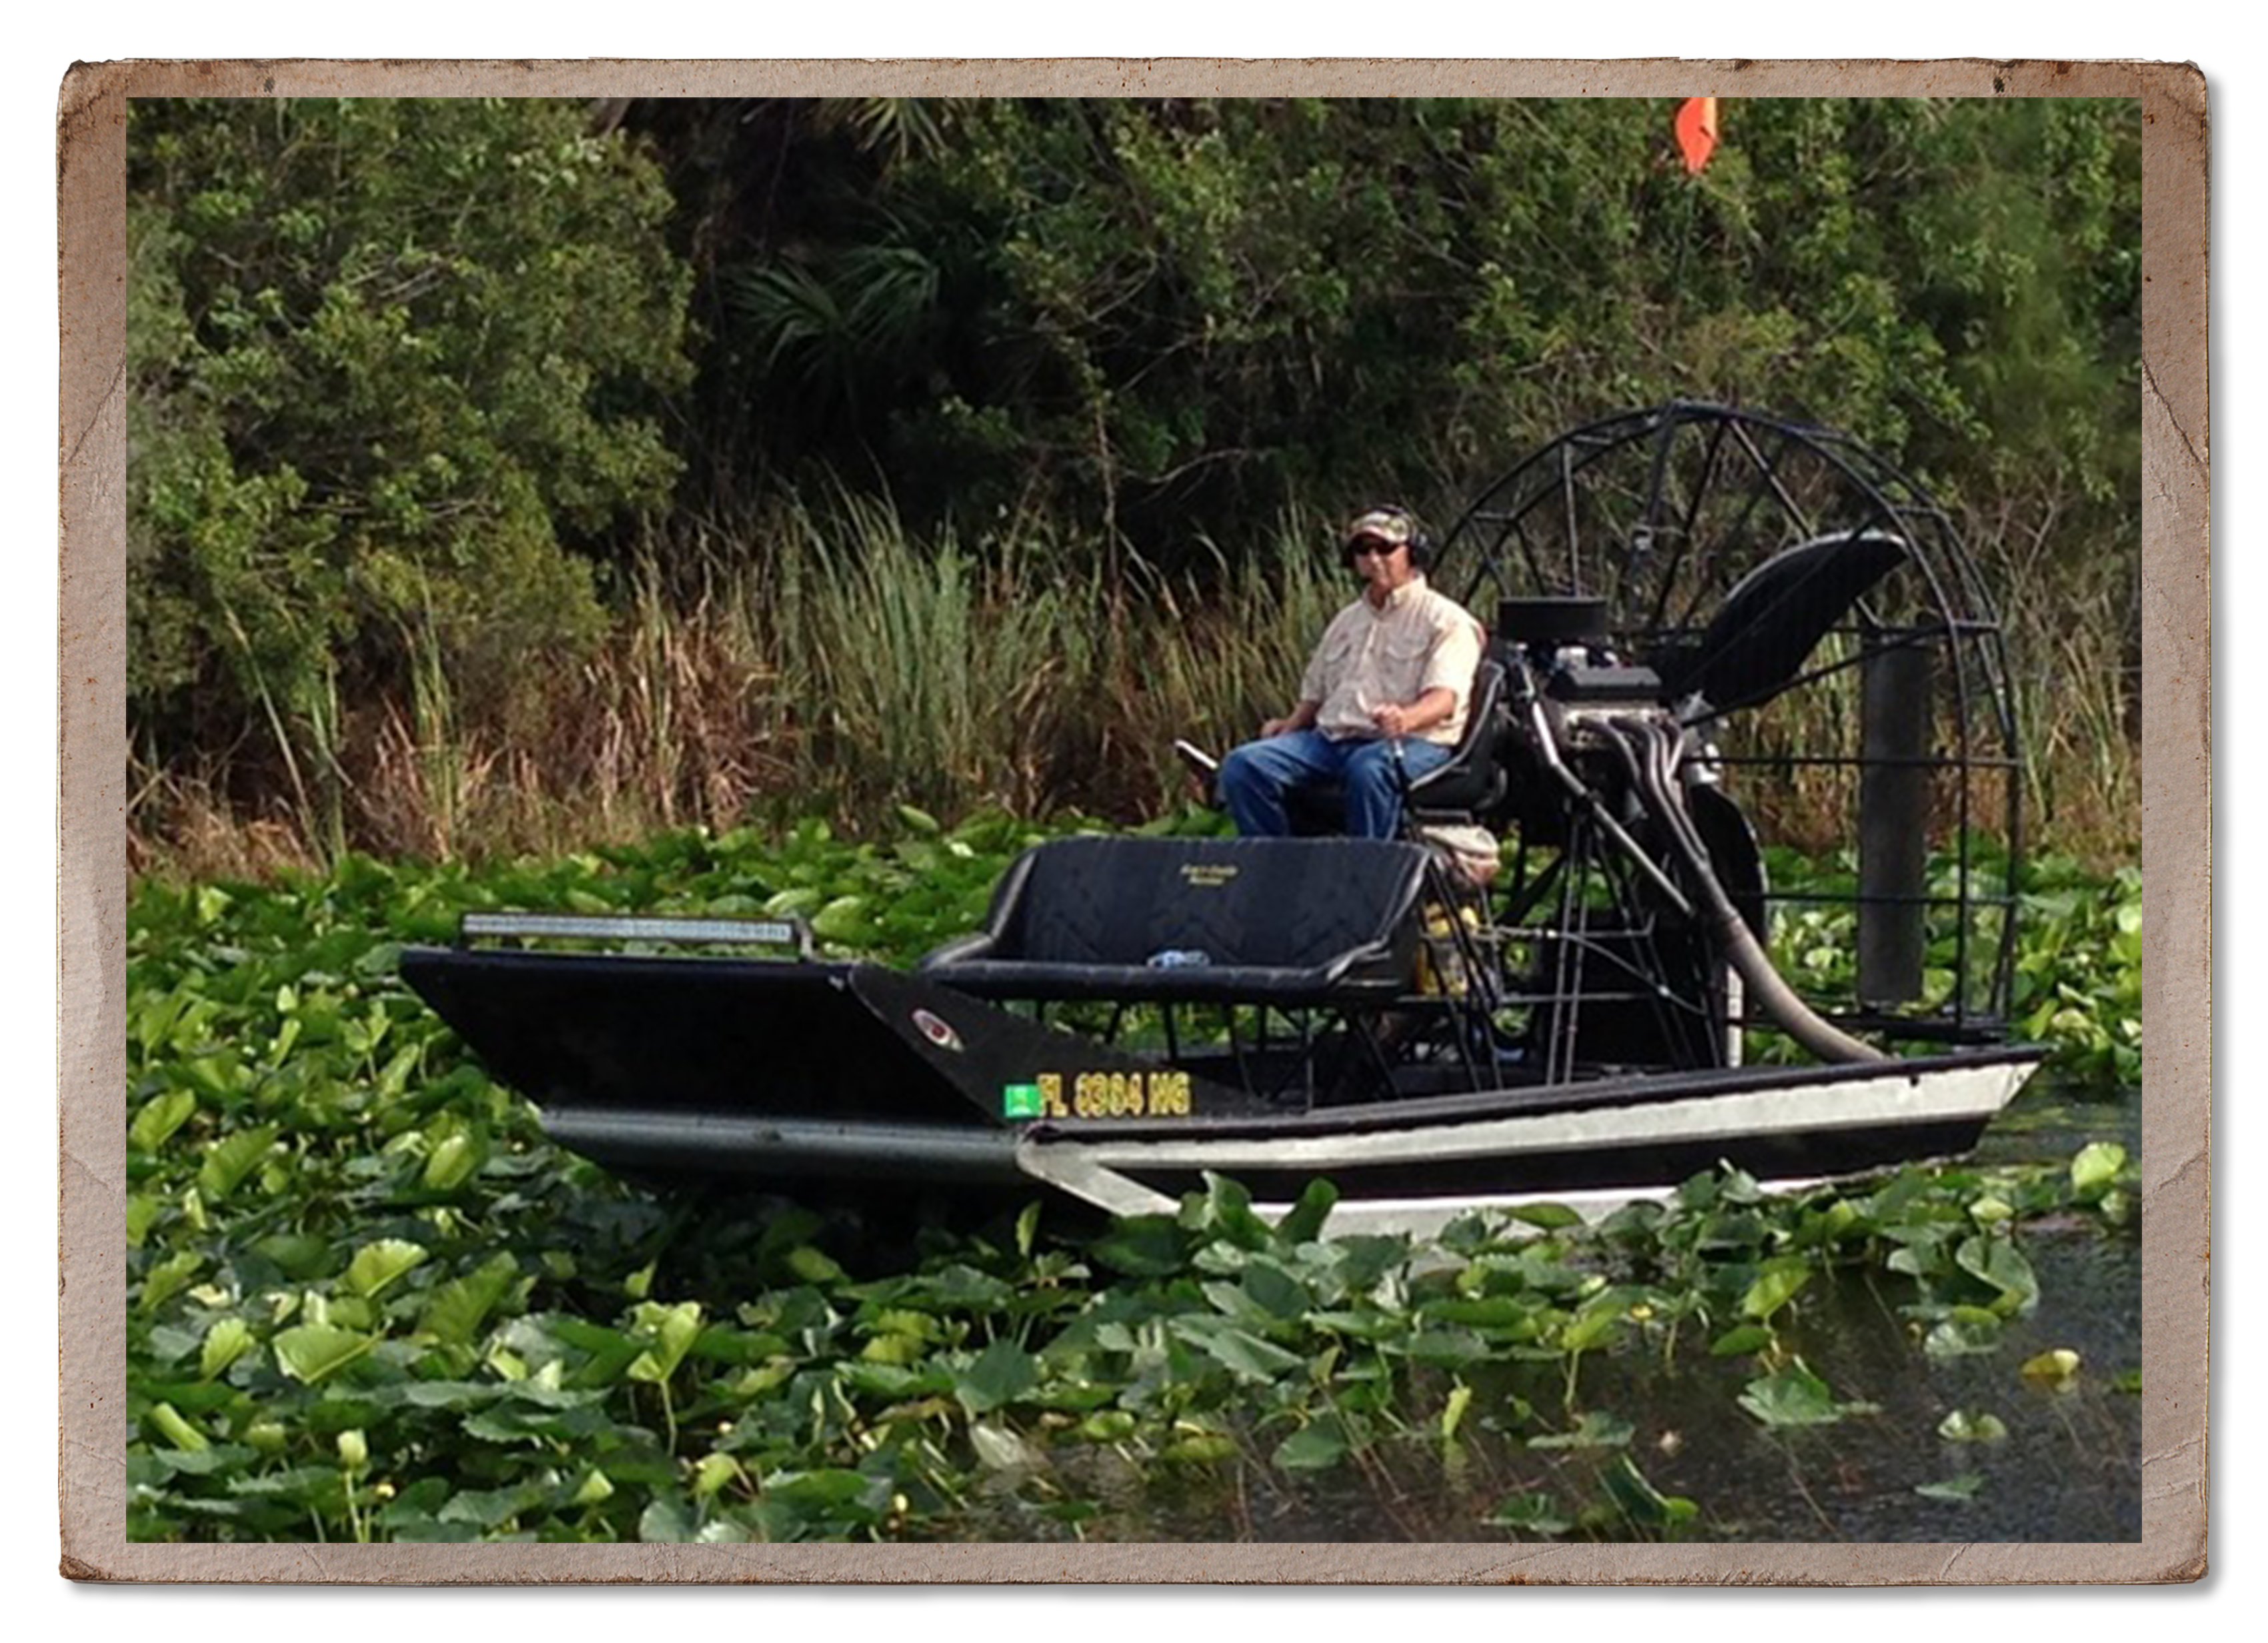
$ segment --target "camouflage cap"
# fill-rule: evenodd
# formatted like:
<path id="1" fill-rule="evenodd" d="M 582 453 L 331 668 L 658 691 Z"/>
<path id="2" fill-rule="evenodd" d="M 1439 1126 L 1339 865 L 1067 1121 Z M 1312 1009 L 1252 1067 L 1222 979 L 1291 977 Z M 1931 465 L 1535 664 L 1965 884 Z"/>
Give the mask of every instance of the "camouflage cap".
<path id="1" fill-rule="evenodd" d="M 1365 540 L 1376 541 L 1392 548 L 1408 544 L 1415 534 L 1414 522 L 1407 513 L 1396 509 L 1373 509 L 1356 517 L 1347 527 L 1344 540 L 1348 546 Z"/>

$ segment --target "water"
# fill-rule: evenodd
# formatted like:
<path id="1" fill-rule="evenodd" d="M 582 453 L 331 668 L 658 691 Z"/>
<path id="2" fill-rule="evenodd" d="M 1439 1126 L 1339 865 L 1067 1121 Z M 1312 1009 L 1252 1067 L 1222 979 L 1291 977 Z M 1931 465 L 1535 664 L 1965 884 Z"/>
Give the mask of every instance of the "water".
<path id="1" fill-rule="evenodd" d="M 1301 1479 L 1260 1462 L 1272 1439 L 1257 1437 L 1246 1457 L 1219 1468 L 1146 1477 L 1106 1450 L 1086 1455 L 1085 1467 L 977 1509 L 986 1536 L 1052 1539 L 1069 1529 L 1038 1503 L 1047 1494 L 1082 1499 L 1094 1514 L 1083 1523 L 1087 1538 L 1122 1542 L 1498 1542 L 1511 1532 L 1489 1520 L 1504 1500 L 1539 1492 L 1562 1505 L 1605 1500 L 1604 1476 L 1626 1455 L 1655 1489 L 1699 1507 L 1681 1538 L 1719 1542 L 2106 1542 L 2140 1538 L 2140 1401 L 2121 1375 L 2140 1367 L 2139 1245 L 2076 1232 L 2028 1241 L 2044 1299 L 1993 1353 L 1932 1363 L 1910 1338 L 1895 1300 L 1860 1278 L 1846 1283 L 1802 1333 L 1803 1357 L 1842 1399 L 1881 1406 L 1827 1426 L 1769 1430 L 1739 1410 L 1735 1398 L 1753 1367 L 1688 1357 L 1669 1373 L 1607 1359 L 1585 1366 L 1581 1403 L 1618 1413 L 1636 1428 L 1626 1448 L 1539 1452 L 1480 1431 L 1449 1452 L 1425 1440 L 1383 1443 L 1359 1462 Z M 2018 1366 L 2055 1346 L 2077 1351 L 2082 1370 L 2061 1390 L 2027 1381 Z M 1997 1442 L 1955 1442 L 1938 1434 L 1954 1410 L 1999 1418 L 2008 1435 Z M 1931 1499 L 1920 1488 L 1970 1485 L 1967 1499 Z M 1601 1532 L 1628 1538 L 1631 1525 L 1609 1520 Z"/>
<path id="2" fill-rule="evenodd" d="M 1459 1444 L 1406 1435 L 1323 1474 L 1288 1475 L 1263 1461 L 1280 1433 L 1250 1433 L 1244 1457 L 1217 1467 L 1141 1474 L 1105 1450 L 1085 1457 L 1080 1470 L 1039 1480 L 1007 1480 L 975 1510 L 974 1533 L 1034 1540 L 1069 1536 L 1073 1517 L 1088 1539 L 1129 1542 L 1498 1542 L 1513 1532 L 1489 1520 L 1505 1500 L 1526 1493 L 1604 1507 L 1607 1476 L 1628 1460 L 1654 1489 L 1699 1507 L 1679 1537 L 1717 1542 L 2095 1542 L 2139 1540 L 2140 1526 L 2140 1251 L 2139 1236 L 2078 1219 L 2027 1227 L 2021 1243 L 2040 1282 L 2038 1308 L 2010 1322 L 1996 1351 L 1934 1360 L 1919 1348 L 1919 1327 L 1899 1313 L 1913 1289 L 1895 1273 L 1857 1273 L 1807 1292 L 1790 1343 L 1840 1400 L 1878 1406 L 1828 1426 L 1770 1429 L 1742 1411 L 1736 1399 L 1756 1369 L 1749 1359 L 1714 1360 L 1690 1337 L 1672 1366 L 1628 1352 L 1594 1355 L 1582 1365 L 1578 1405 L 1617 1414 L 1632 1427 L 1625 1447 L 1584 1450 L 1534 1450 L 1491 1428 L 1559 1425 L 1541 1411 L 1522 1426 L 1484 1375 Z M 1977 1150 L 1979 1165 L 2064 1161 L 2091 1140 L 2115 1140 L 2139 1150 L 2139 1101 L 2076 1102 L 2051 1089 L 2023 1099 Z M 1956 1442 L 1939 1434 L 1954 1411 L 1998 1418 L 2007 1435 L 1996 1442 Z M 2080 1370 L 2059 1388 L 2026 1379 L 2020 1367 L 2056 1348 L 2077 1352 Z M 1633 1533 L 1630 1520 L 1602 1509 L 1594 1528 L 1616 1539 Z"/>
<path id="3" fill-rule="evenodd" d="M 2111 1099 L 2090 1098 L 2059 1088 L 2043 1075 L 2036 1077 L 1986 1131 L 1971 1160 L 1984 1167 L 2064 1160 L 2092 1140 L 2116 1141 L 2139 1155 L 2140 1142 L 2140 1091 L 2130 1089 Z"/>
<path id="4" fill-rule="evenodd" d="M 1833 1426 L 1775 1431 L 1725 1418 L 1726 1401 L 1714 1396 L 1689 1427 L 1682 1453 L 1649 1473 L 1658 1486 L 1702 1502 L 1714 1538 L 1800 1541 L 2093 1541 L 2139 1539 L 2139 1397 L 2117 1387 L 2140 1367 L 2139 1240 L 2106 1241 L 2076 1227 L 2070 1234 L 2029 1237 L 2024 1245 L 2042 1283 L 2042 1302 L 2033 1315 L 2014 1322 L 1997 1352 L 1933 1362 L 1919 1351 L 1895 1309 L 1902 1295 L 1859 1278 L 1846 1281 L 1802 1331 L 1804 1357 L 1841 1397 L 1881 1404 L 1880 1413 L 1852 1417 Z M 2018 1371 L 2033 1356 L 2059 1347 L 2078 1352 L 2082 1371 L 2060 1390 L 2027 1381 Z M 1954 1411 L 1996 1416 L 2008 1430 L 2006 1440 L 1989 1443 L 1948 1441 L 1939 1426 Z M 1980 1478 L 1969 1499 L 1933 1499 L 1915 1491 L 1970 1475 Z M 1657 1417 L 1674 1424 L 1679 1399 L 1656 1401 Z"/>

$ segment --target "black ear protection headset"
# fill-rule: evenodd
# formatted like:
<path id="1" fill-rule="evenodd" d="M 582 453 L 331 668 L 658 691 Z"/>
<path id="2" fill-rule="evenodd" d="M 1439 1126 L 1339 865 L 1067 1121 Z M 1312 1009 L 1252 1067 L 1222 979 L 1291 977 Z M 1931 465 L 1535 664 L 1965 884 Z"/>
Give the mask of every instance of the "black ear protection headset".
<path id="1" fill-rule="evenodd" d="M 1429 535 L 1425 534 L 1414 513 L 1400 505 L 1384 504 L 1363 509 L 1354 516 L 1358 520 L 1374 514 L 1390 514 L 1405 523 L 1410 534 L 1406 545 L 1412 570 L 1423 573 L 1430 569 L 1433 545 Z M 1353 563 L 1353 542 L 1349 540 L 1342 544 L 1343 560 L 1351 569 Z"/>

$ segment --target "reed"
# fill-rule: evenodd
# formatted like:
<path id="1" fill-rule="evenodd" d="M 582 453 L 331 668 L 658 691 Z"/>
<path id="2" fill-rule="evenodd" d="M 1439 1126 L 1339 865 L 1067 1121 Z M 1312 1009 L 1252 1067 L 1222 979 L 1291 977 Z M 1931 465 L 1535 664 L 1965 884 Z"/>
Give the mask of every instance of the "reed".
<path id="1" fill-rule="evenodd" d="M 1177 807 L 1190 793 L 1168 745 L 1178 735 L 1224 748 L 1288 705 L 1312 639 L 1349 593 L 1320 518 L 1288 513 L 1263 541 L 1212 545 L 1206 575 L 1175 580 L 1136 564 L 1109 580 L 1101 548 L 1029 517 L 916 536 L 886 500 L 841 494 L 781 499 L 744 521 L 682 520 L 624 576 L 609 627 L 582 657 L 530 659 L 504 687 L 471 690 L 430 633 L 409 636 L 411 663 L 397 698 L 340 702 L 335 684 L 274 711 L 298 751 L 289 759 L 211 756 L 194 769 L 134 768 L 129 825 L 136 870 L 227 877 L 324 863 L 345 849 L 434 858 L 564 852 L 689 825 L 720 829 L 819 814 L 854 835 L 889 831 L 903 802 L 950 821 L 988 807 L 1035 817 L 1073 810 L 1130 822 Z M 2138 752 L 2127 731 L 2109 602 L 2074 612 L 2061 602 L 2010 612 L 2012 670 L 2027 726 L 2035 835 L 2095 861 L 2132 858 Z M 1849 794 L 1836 777 L 1811 777 L 1761 817 L 1775 837 L 1827 846 L 1847 841 Z M 1759 728 L 1743 751 L 1799 747 L 1855 723 L 1854 682 L 1774 709 L 1790 722 Z"/>
<path id="2" fill-rule="evenodd" d="M 1973 509 L 1963 520 L 1964 534 L 1990 586 L 2005 589 L 2003 619 L 2007 633 L 2011 685 L 2027 756 L 2026 809 L 2035 833 L 2102 870 L 2139 859 L 2141 754 L 2135 590 L 2125 584 L 2135 564 L 2132 545 L 2071 535 L 2057 496 L 2029 497 L 1992 512 Z"/>

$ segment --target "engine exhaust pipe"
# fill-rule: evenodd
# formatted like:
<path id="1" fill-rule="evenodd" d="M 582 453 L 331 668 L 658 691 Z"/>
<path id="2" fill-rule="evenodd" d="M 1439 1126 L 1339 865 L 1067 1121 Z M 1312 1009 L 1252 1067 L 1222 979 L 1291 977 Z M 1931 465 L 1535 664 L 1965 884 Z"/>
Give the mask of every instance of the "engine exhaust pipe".
<path id="1" fill-rule="evenodd" d="M 1624 723 L 1625 733 L 1636 733 L 1635 763 L 1642 789 L 1664 823 L 1687 868 L 1715 937 L 1751 999 L 1765 1017 L 1811 1053 L 1830 1063 L 1858 1063 L 1889 1059 L 1882 1051 L 1842 1031 L 1814 1011 L 1783 978 L 1718 880 L 1704 844 L 1693 825 L 1671 770 L 1674 745 L 1670 733 L 1660 725 L 1641 720 Z"/>

